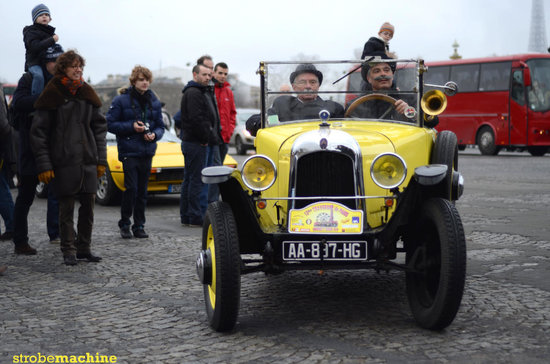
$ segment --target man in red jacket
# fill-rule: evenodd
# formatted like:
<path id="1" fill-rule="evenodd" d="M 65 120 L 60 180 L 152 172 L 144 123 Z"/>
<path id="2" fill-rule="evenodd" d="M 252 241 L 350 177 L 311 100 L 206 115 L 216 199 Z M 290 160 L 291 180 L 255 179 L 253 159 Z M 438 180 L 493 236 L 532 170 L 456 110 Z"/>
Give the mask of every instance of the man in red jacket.
<path id="1" fill-rule="evenodd" d="M 214 88 L 219 112 L 222 138 L 224 143 L 220 145 L 220 159 L 222 165 L 228 150 L 228 144 L 233 133 L 236 123 L 236 110 L 233 92 L 230 87 L 231 86 L 227 81 L 228 71 L 228 67 L 226 63 L 220 62 L 215 65 L 214 70 L 213 78 L 215 86 Z"/>

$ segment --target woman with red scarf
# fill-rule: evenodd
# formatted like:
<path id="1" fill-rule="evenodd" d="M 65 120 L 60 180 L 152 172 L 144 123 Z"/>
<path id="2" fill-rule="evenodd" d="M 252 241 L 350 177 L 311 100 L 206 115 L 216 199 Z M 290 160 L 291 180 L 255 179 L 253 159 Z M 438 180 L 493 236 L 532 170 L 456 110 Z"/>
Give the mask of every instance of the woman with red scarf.
<path id="1" fill-rule="evenodd" d="M 41 182 L 48 183 L 55 177 L 54 189 L 59 201 L 59 216 L 61 248 L 65 265 L 76 265 L 79 258 L 91 262 L 99 262 L 101 258 L 92 254 L 90 247 L 94 214 L 93 213 L 98 177 L 105 173 L 106 165 L 106 140 L 107 124 L 104 116 L 99 113 L 101 101 L 91 86 L 84 82 L 82 76 L 85 60 L 74 51 L 69 50 L 57 58 L 54 75 L 34 105 L 36 110 L 31 131 L 31 143 L 37 165 L 38 177 Z M 73 218 L 75 201 L 78 197 L 80 204 L 76 237 Z"/>

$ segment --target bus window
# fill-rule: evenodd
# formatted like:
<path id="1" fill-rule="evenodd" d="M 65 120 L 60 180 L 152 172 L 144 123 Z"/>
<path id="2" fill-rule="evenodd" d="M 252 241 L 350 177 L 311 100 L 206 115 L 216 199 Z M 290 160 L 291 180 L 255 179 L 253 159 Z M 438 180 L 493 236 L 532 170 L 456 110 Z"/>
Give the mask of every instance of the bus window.
<path id="1" fill-rule="evenodd" d="M 429 67 L 427 72 L 424 77 L 424 83 L 438 85 L 443 85 L 447 82 L 451 80 L 449 76 L 450 70 L 450 66 L 445 66 L 441 67 Z M 434 87 L 426 86 L 425 91 L 433 89 Z"/>
<path id="2" fill-rule="evenodd" d="M 501 91 L 508 90 L 510 80 L 510 76 L 511 62 L 501 62 L 499 63 L 487 63 L 481 64 L 480 83 L 479 87 L 479 91 Z"/>
<path id="3" fill-rule="evenodd" d="M 520 105 L 524 105 L 525 103 L 525 99 L 523 81 L 523 71 L 521 70 L 515 70 L 513 73 L 511 90 L 512 90 L 511 94 L 511 98 L 515 101 Z"/>
<path id="4" fill-rule="evenodd" d="M 532 85 L 528 89 L 529 107 L 535 111 L 546 111 L 550 109 L 550 60 L 546 59 L 537 59 L 527 61 L 531 73 Z"/>
<path id="5" fill-rule="evenodd" d="M 479 76 L 479 72 L 480 64 L 466 64 L 464 65 L 455 65 L 451 67 L 451 74 L 450 79 L 458 84 L 458 92 L 478 92 Z"/>

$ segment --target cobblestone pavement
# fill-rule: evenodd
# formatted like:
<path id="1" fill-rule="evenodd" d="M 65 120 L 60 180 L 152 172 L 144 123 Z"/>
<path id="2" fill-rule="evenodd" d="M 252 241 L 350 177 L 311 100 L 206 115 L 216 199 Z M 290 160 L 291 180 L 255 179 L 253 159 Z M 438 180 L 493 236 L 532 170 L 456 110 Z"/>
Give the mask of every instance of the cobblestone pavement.
<path id="1" fill-rule="evenodd" d="M 81 355 L 89 354 L 116 355 L 118 363 L 402 363 L 547 363 L 550 356 L 550 244 L 543 226 L 536 221 L 547 208 L 550 200 L 549 158 L 545 157 L 546 171 L 534 177 L 533 188 L 529 189 L 520 183 L 522 194 L 503 194 L 475 174 L 482 157 L 461 159 L 471 186 L 458 204 L 467 233 L 468 255 L 468 276 L 461 308 L 453 324 L 440 333 L 424 330 L 415 325 L 406 300 L 403 272 L 379 273 L 367 271 L 291 272 L 272 277 L 259 273 L 243 276 L 240 314 L 236 329 L 230 335 L 213 332 L 207 325 L 202 288 L 197 279 L 194 264 L 200 241 L 200 229 L 180 227 L 177 200 L 160 198 L 152 202 L 147 210 L 149 239 L 121 240 L 116 229 L 119 208 L 97 206 L 93 249 L 105 259 L 99 264 L 82 262 L 73 267 L 63 266 L 59 247 L 46 240 L 44 200 L 36 200 L 30 219 L 32 245 L 38 248 L 38 255 L 30 257 L 15 256 L 12 243 L 0 242 L 0 263 L 8 265 L 8 271 L 0 279 L 0 363 L 11 363 L 15 355 Z M 513 228 L 519 215 L 524 219 L 535 220 L 533 229 Z M 507 180 L 513 191 L 515 182 Z"/>

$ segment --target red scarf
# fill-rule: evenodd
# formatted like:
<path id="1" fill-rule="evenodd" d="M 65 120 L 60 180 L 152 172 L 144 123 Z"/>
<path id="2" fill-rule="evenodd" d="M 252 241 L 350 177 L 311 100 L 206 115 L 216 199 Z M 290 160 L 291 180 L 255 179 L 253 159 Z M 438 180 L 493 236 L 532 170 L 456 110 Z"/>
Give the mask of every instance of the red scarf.
<path id="1" fill-rule="evenodd" d="M 83 85 L 84 81 L 82 77 L 78 80 L 74 80 L 70 79 L 66 76 L 62 76 L 64 77 L 61 77 L 61 82 L 69 91 L 72 95 L 75 95 L 80 87 Z"/>

